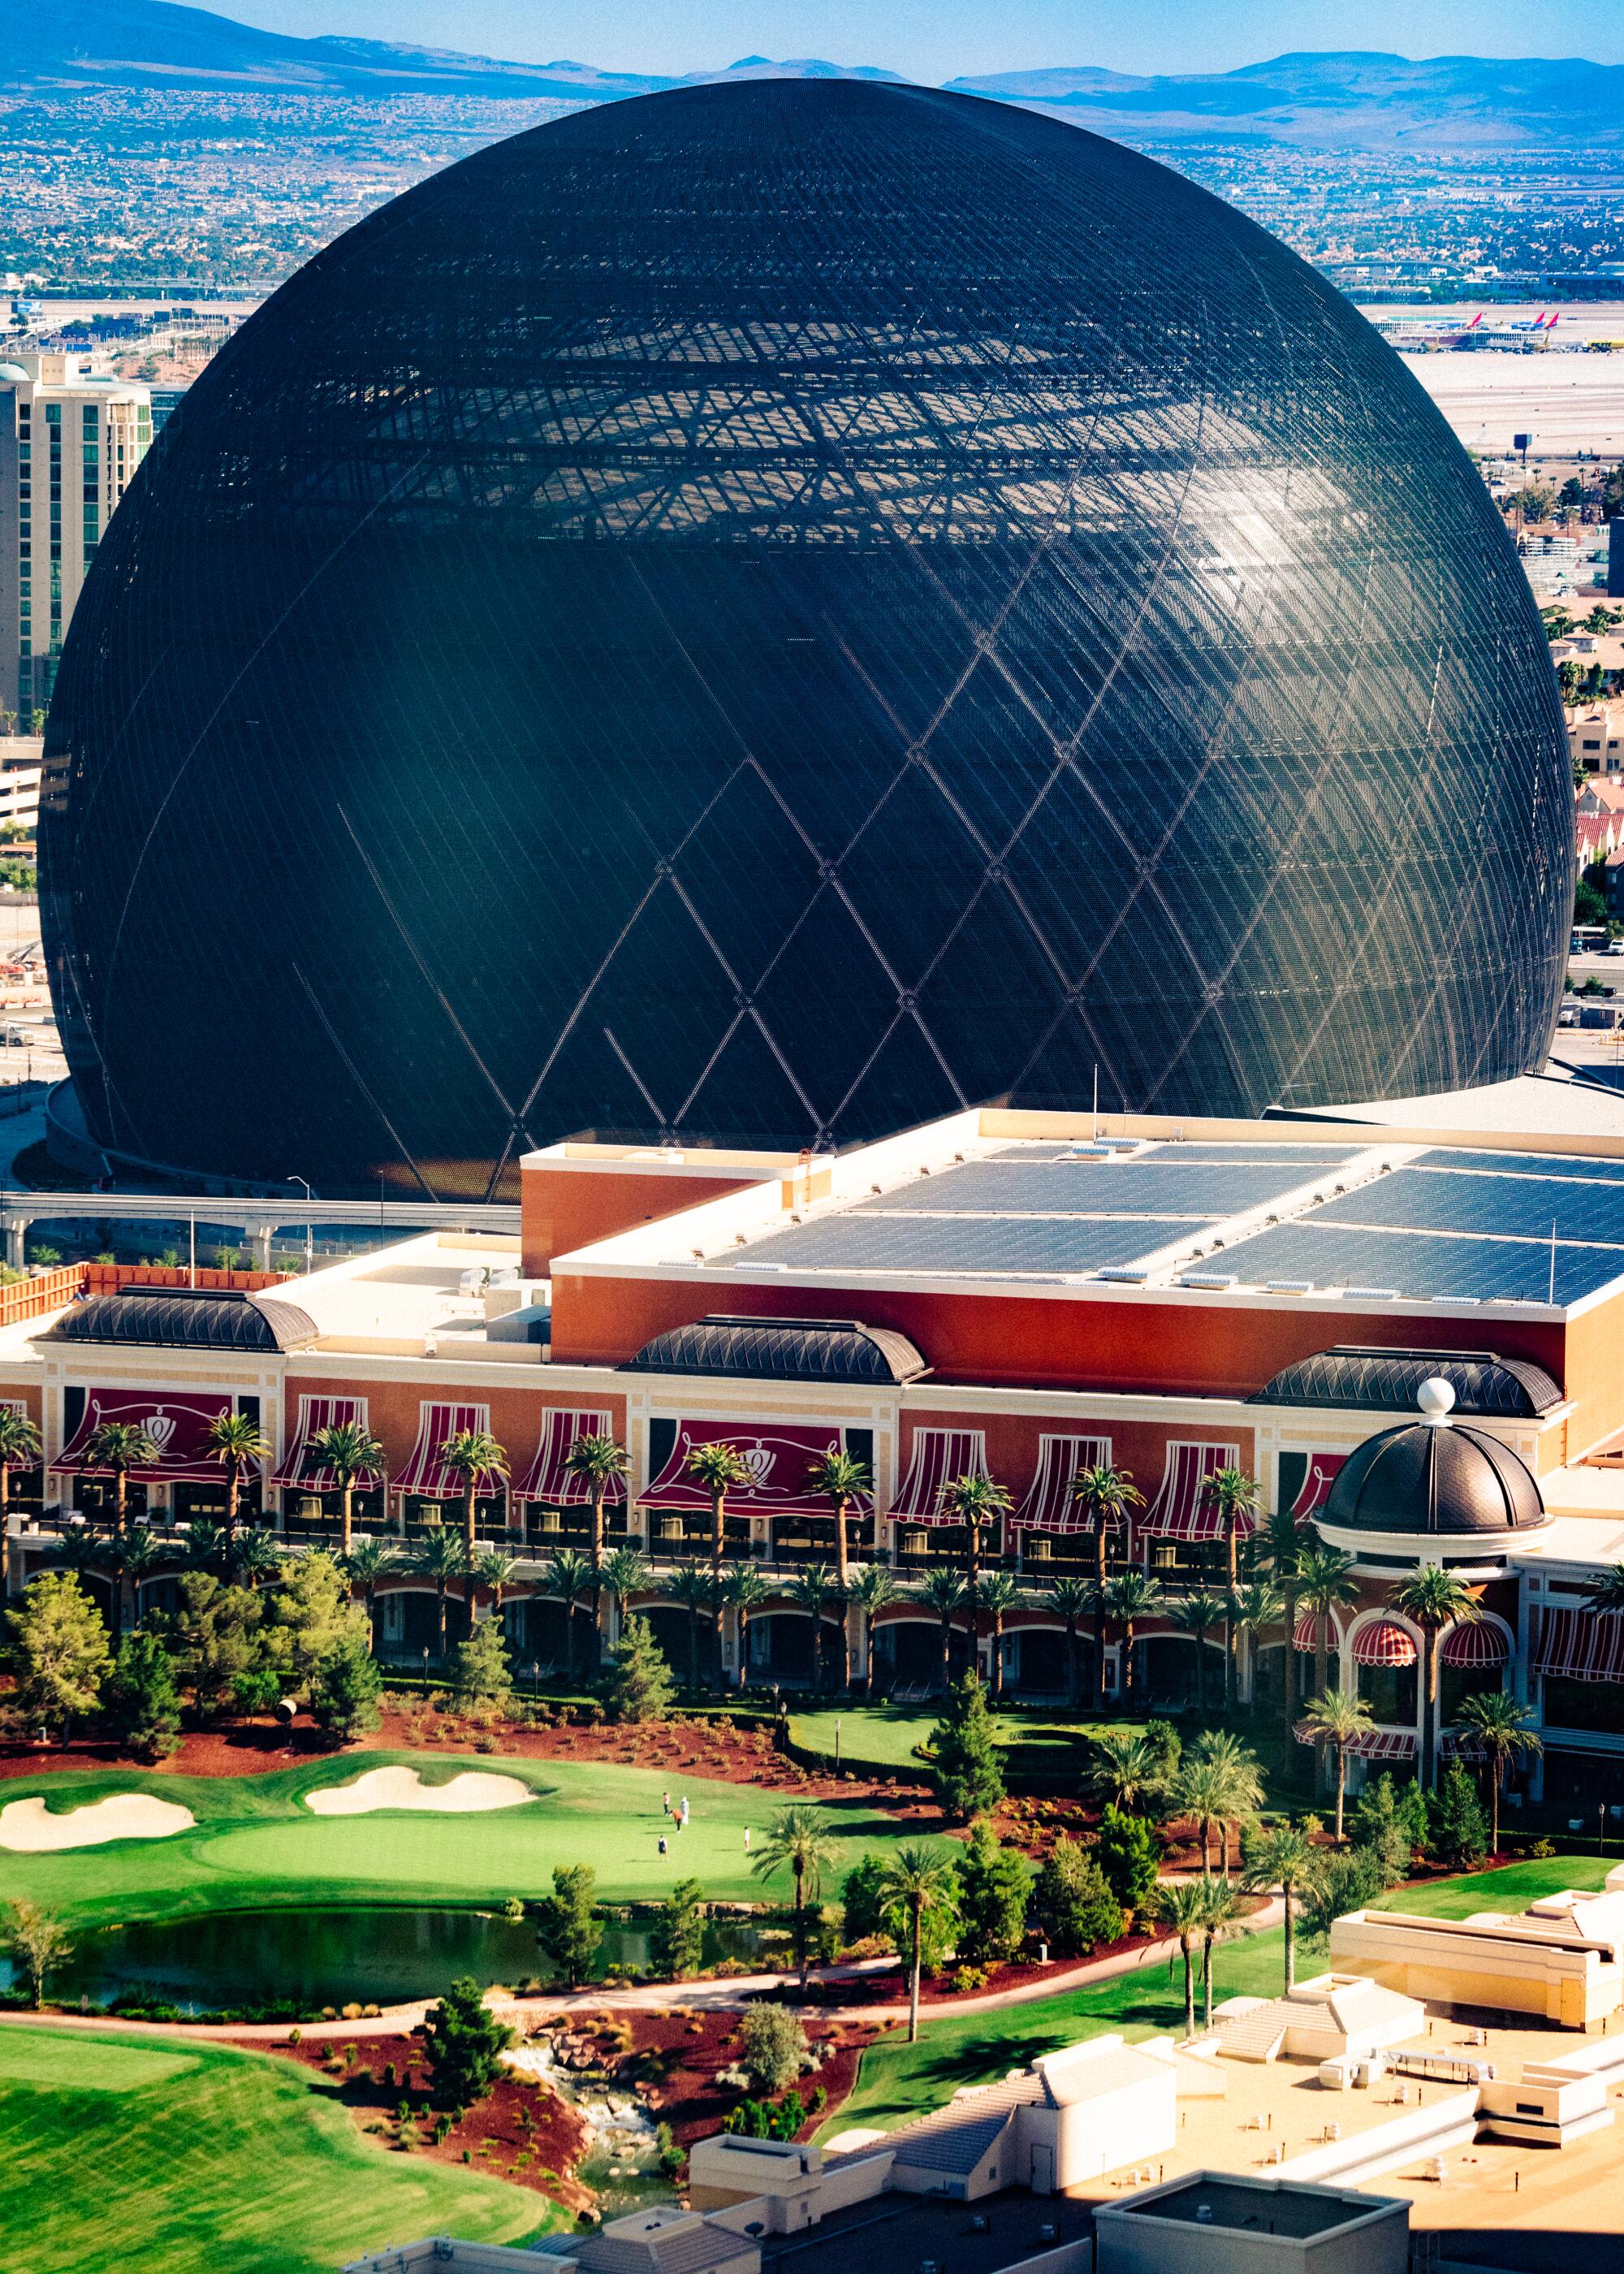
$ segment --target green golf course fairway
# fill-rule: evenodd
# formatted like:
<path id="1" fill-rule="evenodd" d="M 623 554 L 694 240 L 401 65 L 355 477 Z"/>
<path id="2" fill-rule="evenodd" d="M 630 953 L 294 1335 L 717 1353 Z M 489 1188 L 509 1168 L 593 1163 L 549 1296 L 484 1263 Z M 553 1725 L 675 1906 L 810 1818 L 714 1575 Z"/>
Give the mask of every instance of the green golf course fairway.
<path id="1" fill-rule="evenodd" d="M 366 2251 L 441 2233 L 491 2242 L 518 2242 L 549 2225 L 549 2206 L 538 2195 L 494 2179 L 381 2148 L 360 2134 L 349 2114 L 288 2062 L 203 2043 L 143 2042 L 29 2024 L 0 2027 L 0 2224 L 6 2274 L 326 2274 Z"/>
<path id="2" fill-rule="evenodd" d="M 914 1748 L 929 1739 L 940 1719 L 940 1704 L 920 1707 L 888 1706 L 820 1709 L 790 1715 L 791 1743 L 832 1760 L 837 1750 L 836 1721 L 840 1723 L 838 1750 L 843 1766 L 857 1770 L 906 1770 L 918 1778 L 924 1771 Z M 1000 1708 L 995 1712 L 995 1736 L 1011 1773 L 1052 1778 L 1057 1791 L 1082 1773 L 1092 1737 L 1108 1731 L 1132 1736 L 1142 1734 L 1144 1723 L 1130 1720 L 1094 1721 L 1080 1711 L 1077 1717 Z"/>
<path id="3" fill-rule="evenodd" d="M 660 1900 L 680 1878 L 695 1878 L 713 1901 L 787 1900 L 788 1873 L 765 1883 L 754 1876 L 743 1838 L 748 1826 L 758 1855 L 771 1823 L 789 1803 L 785 1794 L 613 1765 L 378 1751 L 353 1753 L 269 1773 L 207 1779 L 117 1771 L 20 1778 L 0 1784 L 0 1805 L 39 1794 L 55 1813 L 117 1793 L 147 1792 L 190 1809 L 198 1823 L 181 1834 L 38 1855 L 0 1850 L 0 1901 L 26 1897 L 81 1926 L 281 1904 L 484 1903 L 545 1892 L 555 1864 L 590 1864 L 602 1901 Z M 415 1767 L 430 1787 L 470 1769 L 517 1778 L 533 1788 L 534 1802 L 487 1812 L 449 1814 L 386 1810 L 354 1817 L 316 1817 L 304 1803 L 304 1795 L 395 1763 Z M 906 1835 L 905 1828 L 863 1800 L 823 1803 L 837 1859 L 826 1894 L 862 1853 Z M 692 1820 L 681 1834 L 662 1814 L 661 1796 L 689 1799 Z M 658 1856 L 662 1831 L 670 1852 Z"/>

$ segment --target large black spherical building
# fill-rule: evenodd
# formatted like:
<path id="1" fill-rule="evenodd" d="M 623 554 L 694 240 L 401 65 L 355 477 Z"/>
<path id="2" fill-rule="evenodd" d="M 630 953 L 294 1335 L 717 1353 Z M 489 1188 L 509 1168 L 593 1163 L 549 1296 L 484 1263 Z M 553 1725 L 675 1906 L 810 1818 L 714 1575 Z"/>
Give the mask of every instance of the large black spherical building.
<path id="1" fill-rule="evenodd" d="M 691 89 L 586 111 L 484 151 L 395 200 L 312 260 L 217 358 L 184 402 L 113 523 L 72 627 L 50 722 L 43 919 L 79 1109 L 93 1137 L 122 1159 L 330 1190 L 484 1191 L 524 1146 L 578 1131 L 793 1145 L 853 1140 L 985 1100 L 1102 1106 L 1220 1114 L 1453 1088 L 1535 1067 L 1553 1028 L 1570 905 L 1571 799 L 1562 723 L 1536 611 L 1482 484 L 1420 391 L 1362 318 L 1290 252 L 1222 203 L 1128 150 L 1019 109 L 897 85 L 767 82 Z"/>

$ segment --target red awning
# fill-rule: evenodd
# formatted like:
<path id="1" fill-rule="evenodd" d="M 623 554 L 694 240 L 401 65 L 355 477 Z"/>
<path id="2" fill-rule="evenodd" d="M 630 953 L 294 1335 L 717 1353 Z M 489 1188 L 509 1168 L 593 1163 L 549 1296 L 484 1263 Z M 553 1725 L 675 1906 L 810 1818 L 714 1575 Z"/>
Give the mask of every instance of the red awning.
<path id="1" fill-rule="evenodd" d="M 1414 1731 L 1385 1728 L 1377 1728 L 1356 1736 L 1343 1749 L 1346 1753 L 1370 1760 L 1402 1760 L 1413 1758 L 1417 1751 L 1417 1742 Z M 1300 1744 L 1313 1745 L 1320 1741 L 1311 1725 L 1304 1721 L 1295 1725 L 1294 1735 Z"/>
<path id="2" fill-rule="evenodd" d="M 457 1498 L 465 1491 L 464 1481 L 444 1465 L 440 1449 L 453 1437 L 465 1432 L 488 1433 L 491 1425 L 489 1405 L 424 1402 L 421 1405 L 419 1429 L 416 1444 L 404 1471 L 393 1480 L 394 1489 L 437 1500 Z M 479 1495 L 491 1498 L 507 1492 L 507 1480 L 498 1473 L 488 1470 L 481 1473 L 477 1487 Z"/>
<path id="3" fill-rule="evenodd" d="M 1537 1648 L 1536 1670 L 1541 1674 L 1608 1683 L 1624 1682 L 1624 1615 L 1596 1612 L 1583 1608 L 1545 1608 Z"/>
<path id="4" fill-rule="evenodd" d="M 916 1524 L 947 1525 L 956 1520 L 943 1512 L 940 1497 L 946 1484 L 965 1475 L 988 1476 L 984 1432 L 916 1428 L 913 1436 L 909 1468 L 888 1514 Z"/>
<path id="5" fill-rule="evenodd" d="M 1298 1652 L 1313 1653 L 1320 1647 L 1321 1629 L 1324 1635 L 1324 1648 L 1334 1654 L 1340 1647 L 1341 1637 L 1334 1620 L 1325 1614 L 1317 1614 L 1310 1610 L 1300 1613 L 1294 1632 L 1294 1646 Z"/>
<path id="6" fill-rule="evenodd" d="M 1364 1667 L 1400 1668 L 1416 1665 L 1418 1654 L 1416 1642 L 1407 1630 L 1390 1620 L 1378 1619 L 1362 1627 L 1355 1637 L 1353 1651 L 1355 1664 Z"/>
<path id="7" fill-rule="evenodd" d="M 831 1517 L 831 1502 L 809 1484 L 810 1472 L 820 1461 L 846 1449 L 845 1433 L 839 1427 L 784 1425 L 763 1430 L 738 1423 L 680 1420 L 674 1443 L 661 1475 L 638 1497 L 643 1506 L 673 1510 L 709 1513 L 711 1495 L 699 1480 L 685 1472 L 689 1451 L 710 1443 L 727 1443 L 738 1452 L 749 1473 L 749 1484 L 730 1487 L 726 1505 L 732 1514 L 802 1519 Z M 868 1510 L 870 1495 L 853 1495 L 853 1509 Z"/>
<path id="8" fill-rule="evenodd" d="M 328 1468 L 310 1465 L 306 1457 L 312 1442 L 325 1428 L 354 1422 L 365 1429 L 369 1427 L 367 1400 L 300 1395 L 297 1428 L 293 1441 L 270 1481 L 274 1487 L 320 1493 L 338 1490 L 338 1480 Z M 383 1480 L 381 1472 L 358 1472 L 354 1481 L 358 1489 L 372 1489 Z"/>
<path id="9" fill-rule="evenodd" d="M 1093 1532 L 1093 1523 L 1070 1490 L 1072 1480 L 1080 1471 L 1109 1464 L 1111 1441 L 1091 1437 L 1045 1434 L 1040 1437 L 1039 1458 L 1033 1482 L 1013 1521 L 1015 1527 L 1067 1534 Z"/>
<path id="10" fill-rule="evenodd" d="M 1239 1466 L 1240 1449 L 1237 1444 L 1171 1440 L 1167 1449 L 1167 1465 L 1156 1499 L 1139 1525 L 1142 1535 L 1197 1542 L 1223 1538 L 1224 1527 L 1219 1510 L 1201 1492 L 1206 1480 L 1220 1470 Z M 1254 1530 L 1253 1519 L 1243 1517 L 1237 1530 L 1243 1538 Z"/>
<path id="11" fill-rule="evenodd" d="M 94 1469 L 84 1459 L 85 1449 L 94 1431 L 104 1423 L 125 1424 L 144 1429 L 161 1456 L 156 1465 L 141 1465 L 129 1472 L 132 1481 L 141 1483 L 222 1481 L 227 1466 L 212 1456 L 207 1441 L 209 1428 L 222 1413 L 234 1411 L 232 1397 L 222 1393 L 200 1393 L 192 1397 L 154 1397 L 149 1392 L 93 1389 L 86 1390 L 84 1412 L 71 1442 L 49 1466 L 60 1473 L 108 1474 L 111 1472 Z"/>
<path id="12" fill-rule="evenodd" d="M 1304 1524 L 1322 1508 L 1328 1498 L 1331 1487 L 1348 1456 L 1342 1454 L 1314 1453 L 1309 1457 L 1305 1475 L 1291 1510 L 1294 1521 Z"/>
<path id="13" fill-rule="evenodd" d="M 1447 1667 L 1467 1668 L 1490 1668 L 1502 1667 L 1509 1661 L 1512 1649 L 1503 1628 L 1486 1619 L 1455 1625 L 1444 1638 L 1441 1649 L 1441 1662 Z"/>
<path id="14" fill-rule="evenodd" d="M 590 1504 L 593 1496 L 590 1483 L 566 1466 L 566 1455 L 577 1438 L 611 1434 L 613 1416 L 607 1411 L 576 1411 L 553 1408 L 545 1413 L 537 1454 L 521 1480 L 512 1487 L 515 1498 L 560 1507 Z M 626 1499 L 625 1478 L 616 1475 L 605 1480 L 605 1503 L 619 1506 Z"/>

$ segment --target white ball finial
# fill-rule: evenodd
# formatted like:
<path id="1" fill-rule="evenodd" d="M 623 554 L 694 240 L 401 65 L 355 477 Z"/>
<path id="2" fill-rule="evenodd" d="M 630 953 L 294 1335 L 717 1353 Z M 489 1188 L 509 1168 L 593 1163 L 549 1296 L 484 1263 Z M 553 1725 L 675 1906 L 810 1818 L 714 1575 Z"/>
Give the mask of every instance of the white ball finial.
<path id="1" fill-rule="evenodd" d="M 1432 1376 L 1423 1382 L 1417 1393 L 1417 1403 L 1425 1421 L 1436 1425 L 1447 1424 L 1449 1416 L 1456 1402 L 1456 1393 L 1452 1384 L 1441 1377 Z"/>

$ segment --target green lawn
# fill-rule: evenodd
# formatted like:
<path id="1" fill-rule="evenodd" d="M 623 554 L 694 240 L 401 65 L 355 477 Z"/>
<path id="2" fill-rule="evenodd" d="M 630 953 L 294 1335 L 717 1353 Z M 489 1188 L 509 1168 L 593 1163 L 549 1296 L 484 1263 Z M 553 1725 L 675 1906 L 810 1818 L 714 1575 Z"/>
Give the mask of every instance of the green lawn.
<path id="1" fill-rule="evenodd" d="M 843 1766 L 922 1770 L 913 1749 L 929 1738 L 939 1715 L 936 1708 L 882 1706 L 793 1713 L 790 1720 L 792 1743 L 832 1758 L 836 1749 L 836 1721 L 840 1721 L 840 1754 Z M 1138 1735 L 1144 1724 L 1116 1718 L 1105 1722 L 1083 1714 L 1074 1718 L 1046 1713 L 1005 1710 L 996 1715 L 996 1737 L 1006 1754 L 1006 1768 L 1019 1775 L 1053 1777 L 1059 1790 L 1083 1768 L 1089 1738 L 1108 1729 Z"/>
<path id="2" fill-rule="evenodd" d="M 244 1778 L 192 1779 L 121 1770 L 6 1781 L 0 1803 L 43 1793 L 52 1811 L 85 1804 L 114 1792 L 150 1791 L 192 1810 L 197 1827 L 173 1836 L 34 1856 L 0 1849 L 0 1900 L 26 1896 L 81 1925 L 286 1903 L 485 1902 L 544 1891 L 555 1864 L 588 1863 L 597 1871 L 601 1900 L 658 1899 L 681 1877 L 696 1877 L 712 1900 L 756 1900 L 788 1894 L 786 1874 L 765 1886 L 753 1876 L 742 1837 L 750 1826 L 757 1852 L 783 1795 L 615 1765 L 419 1755 L 378 1751 Z M 390 1811 L 351 1818 L 316 1818 L 302 1802 L 319 1785 L 350 1782 L 366 1769 L 399 1762 L 416 1766 L 431 1785 L 471 1767 L 520 1778 L 535 1788 L 535 1803 L 484 1814 L 445 1815 Z M 898 1836 L 894 1820 L 857 1799 L 828 1803 L 839 1875 L 864 1852 Z M 661 1793 L 688 1796 L 692 1820 L 680 1835 L 662 1817 Z M 662 1829 L 670 1838 L 666 1857 L 657 1852 Z"/>
<path id="3" fill-rule="evenodd" d="M 1566 1856 L 1525 1862 L 1451 1880 L 1408 1886 L 1394 1890 L 1383 1900 L 1386 1909 L 1458 1919 L 1478 1910 L 1519 1911 L 1538 1897 L 1567 1888 L 1593 1890 L 1601 1888 L 1607 1872 L 1619 1865 L 1619 1856 Z"/>
<path id="4" fill-rule="evenodd" d="M 210 2044 L 131 2044 L 111 2037 L 30 2025 L 0 2028 L 0 2225 L 8 2274 L 319 2274 L 371 2250 L 440 2233 L 508 2243 L 540 2233 L 548 2221 L 539 2197 L 499 2180 L 381 2149 L 357 2132 L 350 2115 L 289 2063 Z"/>

